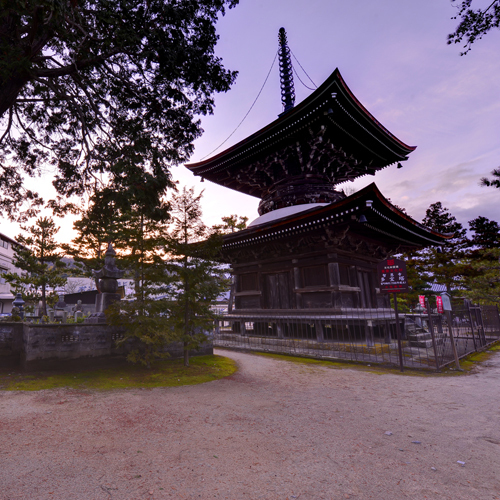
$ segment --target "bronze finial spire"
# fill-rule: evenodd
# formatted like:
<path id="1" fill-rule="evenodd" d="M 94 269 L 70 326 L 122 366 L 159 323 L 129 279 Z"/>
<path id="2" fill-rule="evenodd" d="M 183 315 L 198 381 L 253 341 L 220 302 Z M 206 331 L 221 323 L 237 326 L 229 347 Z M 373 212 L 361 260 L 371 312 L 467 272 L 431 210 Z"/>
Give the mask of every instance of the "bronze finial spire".
<path id="1" fill-rule="evenodd" d="M 290 54 L 290 50 L 287 43 L 287 39 L 285 30 L 282 26 L 279 31 L 279 59 L 280 73 L 281 97 L 285 112 L 294 107 L 295 98 L 295 94 L 293 78 L 293 69 Z"/>

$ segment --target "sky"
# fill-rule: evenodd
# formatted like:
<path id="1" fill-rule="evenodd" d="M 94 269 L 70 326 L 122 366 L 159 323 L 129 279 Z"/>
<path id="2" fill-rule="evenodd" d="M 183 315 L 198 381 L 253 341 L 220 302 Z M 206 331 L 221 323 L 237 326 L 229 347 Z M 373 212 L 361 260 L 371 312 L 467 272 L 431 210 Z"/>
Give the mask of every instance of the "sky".
<path id="1" fill-rule="evenodd" d="M 278 49 L 278 31 L 281 26 L 286 29 L 294 67 L 307 87 L 314 87 L 298 64 L 297 59 L 317 87 L 338 67 L 349 88 L 374 117 L 404 143 L 417 147 L 400 170 L 394 165 L 382 171 L 339 186 L 351 193 L 374 181 L 384 195 L 418 221 L 422 220 L 429 205 L 439 201 L 466 227 L 469 220 L 479 216 L 500 221 L 500 190 L 479 186 L 479 180 L 500 166 L 500 60 L 498 56 L 500 30 L 493 31 L 477 42 L 466 56 L 460 57 L 461 45 L 446 45 L 447 36 L 459 22 L 450 18 L 458 11 L 449 0 L 350 0 L 240 0 L 240 4 L 221 18 L 217 26 L 220 38 L 216 51 L 227 68 L 239 72 L 237 80 L 229 92 L 217 95 L 215 111 L 212 116 L 202 118 L 203 136 L 195 142 L 195 151 L 190 161 L 195 162 L 224 150 L 276 119 L 282 110 L 277 59 L 259 98 L 242 124 L 237 128 L 259 93 Z M 255 219 L 259 200 L 196 178 L 183 166 L 176 166 L 171 170 L 179 185 L 194 186 L 197 192 L 204 190 L 203 204 L 204 220 L 208 225 L 220 223 L 221 217 L 233 214 Z M 312 93 L 295 77 L 296 104 Z M 0 231 L 12 237 L 19 233 L 18 227 L 2 221 Z M 62 222 L 61 240 L 71 240 L 71 221 L 67 219 Z M 473 6 L 482 7 L 484 0 L 473 0 Z M 210 153 L 233 133 L 221 148 Z"/>

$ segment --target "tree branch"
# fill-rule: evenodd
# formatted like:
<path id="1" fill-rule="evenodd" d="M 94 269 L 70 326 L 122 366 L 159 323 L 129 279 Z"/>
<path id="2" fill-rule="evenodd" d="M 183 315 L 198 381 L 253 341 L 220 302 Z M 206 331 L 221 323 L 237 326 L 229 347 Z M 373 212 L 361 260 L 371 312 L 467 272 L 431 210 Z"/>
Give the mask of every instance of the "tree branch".
<path id="1" fill-rule="evenodd" d="M 118 48 L 94 58 L 77 61 L 70 65 L 64 66 L 60 68 L 55 68 L 35 69 L 33 72 L 34 76 L 45 78 L 53 78 L 70 75 L 82 69 L 93 66 L 96 66 L 102 63 L 114 55 L 125 52 L 123 50 Z"/>
<path id="2" fill-rule="evenodd" d="M 7 127 L 4 133 L 0 139 L 0 145 L 4 139 L 9 133 L 12 125 L 13 117 L 13 111 L 12 107 L 10 108 L 9 109 L 9 117 Z"/>

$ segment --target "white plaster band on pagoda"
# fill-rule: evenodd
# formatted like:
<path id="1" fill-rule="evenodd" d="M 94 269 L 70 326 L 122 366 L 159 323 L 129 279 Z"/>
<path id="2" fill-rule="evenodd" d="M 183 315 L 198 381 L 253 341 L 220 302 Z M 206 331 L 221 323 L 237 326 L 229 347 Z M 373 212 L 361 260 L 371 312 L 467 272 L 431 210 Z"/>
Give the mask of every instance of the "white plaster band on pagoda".
<path id="1" fill-rule="evenodd" d="M 251 222 L 247 227 L 253 227 L 282 219 L 295 214 L 316 208 L 322 207 L 328 205 L 328 203 L 311 203 L 309 204 L 296 205 L 273 210 L 275 211 L 268 212 L 260 216 Z"/>

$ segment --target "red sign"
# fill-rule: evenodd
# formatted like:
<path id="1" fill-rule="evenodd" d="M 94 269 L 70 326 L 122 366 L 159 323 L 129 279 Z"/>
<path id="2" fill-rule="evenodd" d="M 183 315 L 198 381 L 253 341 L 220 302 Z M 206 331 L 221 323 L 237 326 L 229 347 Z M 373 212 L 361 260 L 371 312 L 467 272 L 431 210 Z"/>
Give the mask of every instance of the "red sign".
<path id="1" fill-rule="evenodd" d="M 437 312 L 441 314 L 444 314 L 443 300 L 441 296 L 436 296 L 436 300 Z"/>
<path id="2" fill-rule="evenodd" d="M 425 296 L 421 295 L 419 295 L 419 303 L 420 305 L 423 309 L 423 313 L 427 313 L 425 298 Z"/>
<path id="3" fill-rule="evenodd" d="M 406 269 L 406 265 L 404 261 L 397 259 L 388 259 L 378 263 L 378 275 L 380 291 L 387 293 L 395 293 L 408 292 L 408 287 Z"/>

